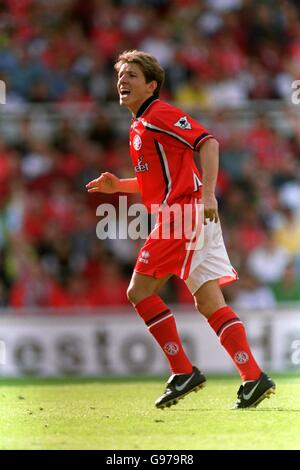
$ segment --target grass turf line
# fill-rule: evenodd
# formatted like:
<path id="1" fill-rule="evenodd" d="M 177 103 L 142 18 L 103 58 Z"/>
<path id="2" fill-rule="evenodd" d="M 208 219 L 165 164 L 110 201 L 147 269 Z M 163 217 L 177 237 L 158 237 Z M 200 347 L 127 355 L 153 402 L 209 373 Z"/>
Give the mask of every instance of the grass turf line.
<path id="1" fill-rule="evenodd" d="M 0 449 L 137 449 L 175 450 L 199 449 L 300 449 L 300 377 L 294 374 L 278 376 L 271 374 L 277 385 L 277 393 L 269 400 L 264 400 L 256 409 L 242 410 L 230 410 L 235 400 L 240 381 L 235 377 L 208 377 L 207 386 L 196 394 L 192 393 L 173 407 L 162 411 L 155 408 L 153 402 L 164 390 L 164 380 L 147 378 L 77 379 L 36 379 L 0 380 Z"/>

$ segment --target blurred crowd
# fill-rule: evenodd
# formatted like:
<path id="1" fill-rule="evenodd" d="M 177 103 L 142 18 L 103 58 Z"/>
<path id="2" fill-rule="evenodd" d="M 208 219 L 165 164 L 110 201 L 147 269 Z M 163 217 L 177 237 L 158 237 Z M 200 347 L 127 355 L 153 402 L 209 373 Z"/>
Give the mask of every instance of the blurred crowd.
<path id="1" fill-rule="evenodd" d="M 56 0 L 0 0 L 0 69 L 2 77 L 7 84 L 10 101 L 23 102 L 81 102 L 83 107 L 87 107 L 94 101 L 103 102 L 115 98 L 116 94 L 111 77 L 112 66 L 119 52 L 127 49 L 138 48 L 148 51 L 157 57 L 167 71 L 165 94 L 169 98 L 185 103 L 197 103 L 200 107 L 230 106 L 238 107 L 248 99 L 290 99 L 290 83 L 300 75 L 300 4 L 297 0 Z"/>
<path id="2" fill-rule="evenodd" d="M 0 107 L 0 306 L 89 306 L 127 304 L 126 290 L 139 245 L 138 241 L 122 240 L 99 240 L 96 235 L 97 207 L 101 202 L 112 202 L 117 208 L 118 196 L 87 195 L 84 185 L 103 171 L 111 171 L 122 177 L 133 176 L 128 150 L 129 115 L 116 110 L 112 104 L 117 100 L 113 70 L 113 64 L 120 51 L 135 48 L 146 50 L 156 56 L 166 70 L 166 81 L 162 97 L 183 107 L 210 129 L 221 144 L 221 165 L 217 188 L 224 237 L 232 263 L 240 275 L 240 281 L 224 290 L 228 301 L 242 308 L 272 308 L 279 302 L 300 302 L 300 114 L 297 106 L 291 103 L 291 83 L 300 77 L 300 3 L 296 0 L 150 0 L 141 2 L 133 0 L 0 0 L 0 79 L 6 83 L 6 104 Z M 183 282 L 174 277 L 162 293 L 167 302 L 192 302 Z M 137 196 L 130 196 L 130 202 L 138 202 Z"/>

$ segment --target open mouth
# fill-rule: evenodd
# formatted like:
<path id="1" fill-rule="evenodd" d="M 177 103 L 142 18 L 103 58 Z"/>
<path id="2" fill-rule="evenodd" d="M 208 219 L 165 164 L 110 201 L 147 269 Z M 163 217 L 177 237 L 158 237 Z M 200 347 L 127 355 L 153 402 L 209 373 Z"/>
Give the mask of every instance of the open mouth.
<path id="1" fill-rule="evenodd" d="M 130 91 L 125 89 L 121 90 L 120 93 L 121 97 L 123 97 L 123 98 L 128 96 L 130 93 Z"/>

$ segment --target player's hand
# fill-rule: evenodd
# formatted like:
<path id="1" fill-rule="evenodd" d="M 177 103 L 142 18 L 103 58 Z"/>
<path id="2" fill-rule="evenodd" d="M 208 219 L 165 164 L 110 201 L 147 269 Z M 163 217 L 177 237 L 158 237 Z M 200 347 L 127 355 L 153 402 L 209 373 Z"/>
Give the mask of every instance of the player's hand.
<path id="1" fill-rule="evenodd" d="M 201 202 L 204 206 L 204 225 L 207 225 L 207 218 L 209 221 L 213 221 L 217 223 L 219 219 L 218 212 L 218 203 L 216 198 L 214 194 L 207 194 L 203 193 Z"/>
<path id="2" fill-rule="evenodd" d="M 103 173 L 97 178 L 89 182 L 86 186 L 88 192 L 91 193 L 99 192 L 102 193 L 115 193 L 119 191 L 120 185 L 120 179 L 116 176 L 108 172 L 104 172 L 106 173 Z"/>

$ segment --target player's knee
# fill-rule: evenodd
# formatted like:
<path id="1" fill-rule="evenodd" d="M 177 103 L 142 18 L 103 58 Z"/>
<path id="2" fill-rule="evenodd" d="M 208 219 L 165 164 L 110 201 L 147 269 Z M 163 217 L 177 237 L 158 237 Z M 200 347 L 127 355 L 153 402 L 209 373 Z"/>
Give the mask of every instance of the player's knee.
<path id="1" fill-rule="evenodd" d="M 211 315 L 212 311 L 216 308 L 215 303 L 208 298 L 195 297 L 194 299 L 196 308 L 201 314 L 207 318 Z"/>
<path id="2" fill-rule="evenodd" d="M 221 300 L 215 299 L 200 299 L 195 297 L 194 299 L 196 308 L 204 317 L 208 318 L 212 315 L 218 310 L 226 305 L 225 301 L 220 299 Z"/>
<path id="3" fill-rule="evenodd" d="M 129 285 L 129 286 L 127 290 L 127 297 L 130 303 L 134 306 L 138 304 L 144 297 L 147 297 L 147 295 L 144 295 L 142 291 L 133 284 Z"/>
<path id="4" fill-rule="evenodd" d="M 194 297 L 194 301 L 196 309 L 201 313 L 206 310 L 206 302 L 201 300 L 196 297 Z"/>
<path id="5" fill-rule="evenodd" d="M 134 306 L 135 306 L 140 302 L 153 294 L 152 290 L 149 290 L 144 288 L 138 287 L 133 284 L 130 284 L 127 290 L 127 297 L 130 303 Z"/>
<path id="6" fill-rule="evenodd" d="M 136 304 L 136 290 L 134 286 L 130 284 L 127 290 L 127 297 L 128 301 L 134 305 Z"/>

